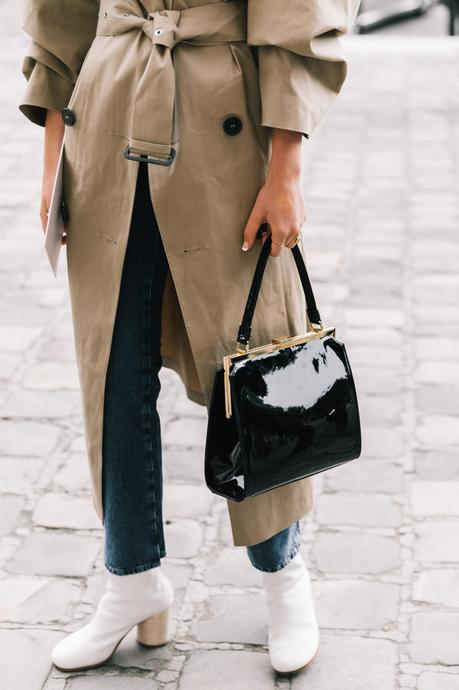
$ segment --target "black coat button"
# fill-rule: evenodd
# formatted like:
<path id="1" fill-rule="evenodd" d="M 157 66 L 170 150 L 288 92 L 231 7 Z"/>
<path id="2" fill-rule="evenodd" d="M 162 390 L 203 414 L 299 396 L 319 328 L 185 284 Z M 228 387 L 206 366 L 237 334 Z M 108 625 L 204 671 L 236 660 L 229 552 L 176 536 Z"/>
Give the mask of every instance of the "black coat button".
<path id="1" fill-rule="evenodd" d="M 66 107 L 61 111 L 61 115 L 63 120 L 66 125 L 71 126 L 75 123 L 76 119 L 75 114 L 71 109 Z"/>
<path id="2" fill-rule="evenodd" d="M 238 134 L 242 128 L 242 122 L 240 118 L 236 116 L 230 116 L 225 119 L 223 123 L 223 128 L 226 134 L 233 136 Z"/>

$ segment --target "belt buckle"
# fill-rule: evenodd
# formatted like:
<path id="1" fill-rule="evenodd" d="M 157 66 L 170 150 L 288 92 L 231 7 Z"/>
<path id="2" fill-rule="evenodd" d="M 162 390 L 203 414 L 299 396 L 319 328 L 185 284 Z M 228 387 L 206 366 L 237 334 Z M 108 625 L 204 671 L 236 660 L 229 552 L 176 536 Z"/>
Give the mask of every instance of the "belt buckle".
<path id="1" fill-rule="evenodd" d="M 170 166 L 175 158 L 176 154 L 176 150 L 171 146 L 170 151 L 166 159 L 155 158 L 146 154 L 132 154 L 130 151 L 130 147 L 131 146 L 127 145 L 124 151 L 124 156 L 126 159 L 153 164 L 161 165 L 166 166 Z"/>

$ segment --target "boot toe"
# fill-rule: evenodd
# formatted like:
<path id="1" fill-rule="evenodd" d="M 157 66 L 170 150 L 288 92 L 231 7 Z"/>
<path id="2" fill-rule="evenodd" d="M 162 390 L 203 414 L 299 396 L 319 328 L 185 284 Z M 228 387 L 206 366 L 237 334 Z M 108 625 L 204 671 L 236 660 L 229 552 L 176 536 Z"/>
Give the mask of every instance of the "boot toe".
<path id="1" fill-rule="evenodd" d="M 83 628 L 72 633 L 58 643 L 52 650 L 51 655 L 52 661 L 59 670 L 66 671 L 72 671 L 83 670 L 97 666 L 106 662 L 114 650 L 109 648 L 105 645 L 94 645 L 91 651 L 87 629 Z"/>
<path id="2" fill-rule="evenodd" d="M 51 657 L 55 666 L 61 670 L 71 670 L 77 668 L 81 665 L 81 661 L 78 651 L 79 646 L 78 643 L 78 630 L 57 643 L 52 650 Z"/>
<path id="3" fill-rule="evenodd" d="M 298 645 L 298 641 L 295 639 L 295 645 L 285 644 L 281 646 L 270 643 L 269 651 L 270 661 L 273 668 L 276 672 L 283 674 L 292 673 L 305 667 L 315 656 L 318 650 L 319 641 L 318 637 L 314 639 L 310 639 L 302 645 Z"/>
<path id="4" fill-rule="evenodd" d="M 294 635 L 290 637 L 284 635 L 282 639 L 277 640 L 271 636 L 269 639 L 269 656 L 273 669 L 279 673 L 293 673 L 305 667 L 315 656 L 319 647 L 319 627 L 310 627 L 307 636 L 303 636 L 302 639 Z"/>

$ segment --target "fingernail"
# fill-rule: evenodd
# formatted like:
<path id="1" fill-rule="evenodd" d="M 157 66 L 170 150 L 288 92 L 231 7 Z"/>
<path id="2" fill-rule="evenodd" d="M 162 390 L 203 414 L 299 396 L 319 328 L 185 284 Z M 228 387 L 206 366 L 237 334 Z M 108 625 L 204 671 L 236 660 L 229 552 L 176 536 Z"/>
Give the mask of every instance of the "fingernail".
<path id="1" fill-rule="evenodd" d="M 248 242 L 244 241 L 243 246 L 242 244 L 242 249 L 243 251 L 247 251 L 249 247 Z"/>

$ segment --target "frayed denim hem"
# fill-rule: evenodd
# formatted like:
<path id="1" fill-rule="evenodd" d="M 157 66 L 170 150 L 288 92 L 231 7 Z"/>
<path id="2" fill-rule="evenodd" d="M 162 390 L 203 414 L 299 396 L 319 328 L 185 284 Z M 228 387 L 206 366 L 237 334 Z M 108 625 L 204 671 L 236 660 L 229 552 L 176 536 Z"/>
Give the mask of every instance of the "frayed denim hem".
<path id="1" fill-rule="evenodd" d="M 162 562 L 148 562 L 150 563 L 141 564 L 137 566 L 130 568 L 117 568 L 113 567 L 106 563 L 105 564 L 106 569 L 113 574 L 120 575 L 127 575 L 146 571 L 160 566 Z M 165 557 L 166 553 L 160 552 L 160 558 Z"/>
<path id="2" fill-rule="evenodd" d="M 252 565 L 258 570 L 265 572 L 276 572 L 286 566 L 295 555 L 299 552 L 300 548 L 300 544 L 297 544 L 287 558 L 282 561 L 278 566 L 279 567 L 268 569 L 270 568 L 261 567 L 252 562 Z"/>

